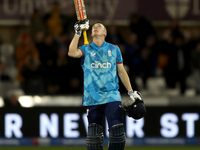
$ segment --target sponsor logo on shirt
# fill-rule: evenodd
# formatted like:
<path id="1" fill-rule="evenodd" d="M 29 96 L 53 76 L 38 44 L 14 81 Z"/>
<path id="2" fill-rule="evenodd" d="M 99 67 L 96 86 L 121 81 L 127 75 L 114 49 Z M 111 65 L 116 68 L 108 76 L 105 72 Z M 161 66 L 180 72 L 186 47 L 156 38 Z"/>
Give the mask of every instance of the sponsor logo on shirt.
<path id="1" fill-rule="evenodd" d="M 104 68 L 102 69 L 107 68 L 111 68 L 112 64 L 111 66 L 111 63 L 107 62 L 103 63 L 98 63 L 96 60 L 95 63 L 91 63 L 91 68 Z"/>

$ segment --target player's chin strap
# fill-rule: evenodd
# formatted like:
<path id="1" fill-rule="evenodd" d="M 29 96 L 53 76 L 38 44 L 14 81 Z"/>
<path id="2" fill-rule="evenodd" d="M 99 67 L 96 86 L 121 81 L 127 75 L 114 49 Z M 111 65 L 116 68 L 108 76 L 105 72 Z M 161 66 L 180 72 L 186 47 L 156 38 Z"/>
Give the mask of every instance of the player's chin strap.
<path id="1" fill-rule="evenodd" d="M 125 132 L 123 123 L 121 124 L 119 124 L 112 126 L 110 130 L 109 131 L 109 141 L 108 150 L 124 150 L 126 138 L 125 140 Z"/>
<path id="2" fill-rule="evenodd" d="M 102 126 L 99 125 L 95 123 L 93 123 L 88 126 L 87 142 L 87 150 L 103 150 L 103 141 L 104 139 L 103 130 Z"/>

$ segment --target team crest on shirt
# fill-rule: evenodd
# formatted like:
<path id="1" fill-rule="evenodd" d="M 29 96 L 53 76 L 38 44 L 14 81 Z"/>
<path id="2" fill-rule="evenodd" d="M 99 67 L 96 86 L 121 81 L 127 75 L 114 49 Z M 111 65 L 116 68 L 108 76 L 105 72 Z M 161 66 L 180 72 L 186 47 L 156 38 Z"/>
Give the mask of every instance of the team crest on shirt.
<path id="1" fill-rule="evenodd" d="M 111 51 L 112 50 L 108 49 L 108 56 L 112 56 Z"/>
<path id="2" fill-rule="evenodd" d="M 91 53 L 93 52 L 90 53 L 92 57 L 95 57 L 96 55 L 96 53 Z"/>

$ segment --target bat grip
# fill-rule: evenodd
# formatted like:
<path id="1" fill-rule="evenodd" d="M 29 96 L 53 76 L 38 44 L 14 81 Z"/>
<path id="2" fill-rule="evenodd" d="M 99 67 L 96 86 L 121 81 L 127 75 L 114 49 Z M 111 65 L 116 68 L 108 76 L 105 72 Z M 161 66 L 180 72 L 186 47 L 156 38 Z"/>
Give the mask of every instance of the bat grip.
<path id="1" fill-rule="evenodd" d="M 88 45 L 89 43 L 87 37 L 87 35 L 86 30 L 83 30 L 84 43 L 84 45 Z"/>

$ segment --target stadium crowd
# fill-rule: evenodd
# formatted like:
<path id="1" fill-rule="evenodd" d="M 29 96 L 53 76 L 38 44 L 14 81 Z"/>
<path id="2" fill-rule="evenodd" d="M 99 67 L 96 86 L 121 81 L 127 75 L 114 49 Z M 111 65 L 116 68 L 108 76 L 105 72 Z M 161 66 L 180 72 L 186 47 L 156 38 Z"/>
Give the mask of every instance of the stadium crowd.
<path id="1" fill-rule="evenodd" d="M 29 32 L 23 33 L 18 39 L 17 44 L 9 45 L 1 43 L 0 56 L 0 89 L 6 89 L 6 84 L 9 83 L 7 90 L 16 86 L 21 88 L 25 95 L 57 95 L 82 94 L 83 75 L 81 67 L 79 67 L 81 63 L 81 59 L 76 59 L 68 57 L 67 55 L 69 43 L 74 34 L 73 26 L 77 19 L 74 11 L 70 14 L 66 16 L 60 11 L 58 2 L 51 5 L 51 12 L 44 14 L 39 10 L 35 10 L 30 19 Z M 126 28 L 126 32 L 121 28 L 113 24 L 107 26 L 107 34 L 106 41 L 117 45 L 120 47 L 123 57 L 124 64 L 129 74 L 134 90 L 140 90 L 137 85 L 136 78 L 141 78 L 142 80 L 143 88 L 148 90 L 147 82 L 150 77 L 155 77 L 162 76 L 165 80 L 166 88 L 173 89 L 177 87 L 178 82 L 180 86 L 180 94 L 184 95 L 189 85 L 186 81 L 190 80 L 191 86 L 196 90 L 196 94 L 200 94 L 200 89 L 198 79 L 200 76 L 200 37 L 196 32 L 192 32 L 187 33 L 182 30 L 177 21 L 172 21 L 168 27 L 158 32 L 149 20 L 138 14 L 131 14 L 130 17 L 129 24 Z M 8 98 L 9 94 L 5 94 L 6 90 L 1 90 L 1 96 Z M 120 85 L 120 90 L 122 93 L 126 92 L 124 87 Z"/>

